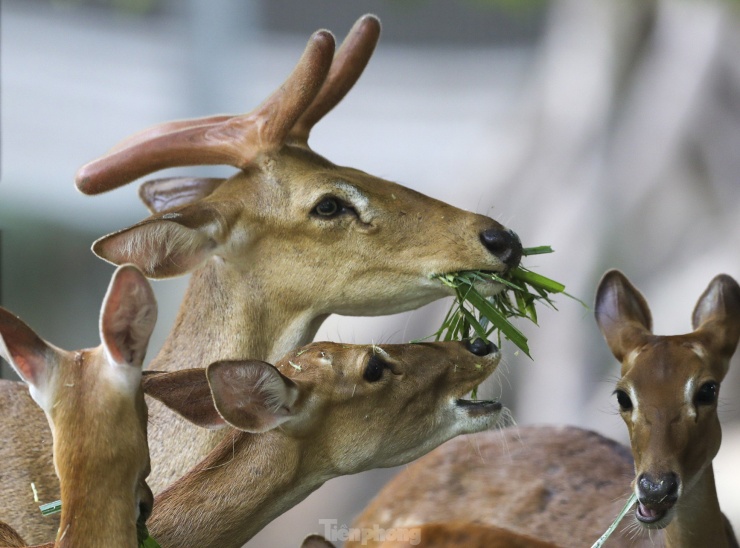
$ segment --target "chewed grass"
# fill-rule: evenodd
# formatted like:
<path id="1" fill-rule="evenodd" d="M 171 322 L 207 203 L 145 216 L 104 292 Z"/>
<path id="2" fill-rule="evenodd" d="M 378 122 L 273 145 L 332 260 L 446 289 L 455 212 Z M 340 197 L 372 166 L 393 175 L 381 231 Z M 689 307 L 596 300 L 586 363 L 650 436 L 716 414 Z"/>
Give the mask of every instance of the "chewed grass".
<path id="1" fill-rule="evenodd" d="M 436 278 L 442 283 L 455 291 L 455 298 L 439 330 L 427 338 L 448 341 L 479 337 L 487 341 L 495 341 L 500 346 L 502 337 L 509 340 L 531 358 L 527 337 L 509 320 L 519 318 L 525 318 L 535 324 L 538 324 L 537 305 L 541 304 L 557 310 L 553 297 L 560 294 L 574 298 L 566 292 L 563 284 L 520 266 L 503 276 L 484 271 L 465 271 L 441 275 Z M 501 283 L 505 289 L 492 297 L 485 297 L 475 287 L 476 282 L 492 282 Z M 552 248 L 548 246 L 523 249 L 523 255 L 528 256 L 552 253 Z"/>

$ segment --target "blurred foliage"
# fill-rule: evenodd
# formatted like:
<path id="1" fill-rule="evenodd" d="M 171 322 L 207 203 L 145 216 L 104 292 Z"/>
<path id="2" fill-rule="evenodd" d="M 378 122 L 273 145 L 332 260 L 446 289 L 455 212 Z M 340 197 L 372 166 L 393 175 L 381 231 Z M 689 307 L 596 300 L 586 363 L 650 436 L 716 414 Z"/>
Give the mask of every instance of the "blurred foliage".
<path id="1" fill-rule="evenodd" d="M 159 11 L 165 3 L 161 0 L 49 0 L 50 4 L 63 8 L 83 6 L 84 5 L 109 9 L 113 11 L 130 15 L 147 15 Z"/>
<path id="2" fill-rule="evenodd" d="M 528 12 L 534 9 L 544 8 L 547 4 L 549 0 L 464 0 L 468 3 L 483 8 L 500 8 L 514 13 L 521 12 Z"/>
<path id="3" fill-rule="evenodd" d="M 477 8 L 484 9 L 502 9 L 514 13 L 529 12 L 535 9 L 543 8 L 548 4 L 550 0 L 457 0 L 458 3 L 470 5 Z M 419 6 L 425 4 L 428 0 L 390 0 L 392 3 Z"/>

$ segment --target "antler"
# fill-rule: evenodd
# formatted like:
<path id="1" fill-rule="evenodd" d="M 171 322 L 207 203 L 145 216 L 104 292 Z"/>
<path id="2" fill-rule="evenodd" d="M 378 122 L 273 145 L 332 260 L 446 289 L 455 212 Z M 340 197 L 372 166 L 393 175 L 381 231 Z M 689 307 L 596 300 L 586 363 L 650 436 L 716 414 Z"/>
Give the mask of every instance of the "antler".
<path id="1" fill-rule="evenodd" d="M 307 109 L 301 116 L 291 131 L 289 137 L 294 141 L 306 143 L 311 129 L 320 120 L 339 103 L 354 85 L 364 70 L 372 55 L 379 39 L 381 28 L 379 19 L 375 15 L 367 14 L 358 20 L 350 31 L 337 52 L 328 75 L 318 95 Z"/>
<path id="2" fill-rule="evenodd" d="M 128 137 L 116 146 L 106 155 L 80 168 L 75 179 L 78 189 L 87 194 L 95 194 L 116 188 L 145 175 L 164 168 L 189 165 L 224 164 L 244 169 L 260 154 L 277 150 L 288 140 L 300 144 L 306 144 L 312 127 L 342 100 L 358 79 L 371 57 L 380 34 L 380 22 L 374 15 L 366 15 L 356 22 L 332 62 L 334 39 L 328 31 L 318 31 L 313 35 L 296 67 L 284 84 L 259 107 L 250 113 L 239 116 L 221 115 L 195 119 L 163 123 Z"/>
<path id="3" fill-rule="evenodd" d="M 328 31 L 320 30 L 311 37 L 303 54 L 290 76 L 261 106 L 246 115 L 228 117 L 220 116 L 160 124 L 132 137 L 104 156 L 80 168 L 76 177 L 77 188 L 87 194 L 97 194 L 123 185 L 145 175 L 164 168 L 189 165 L 222 164 L 244 168 L 260 154 L 280 148 L 301 114 L 307 109 L 319 92 L 330 68 L 334 51 L 334 38 Z"/>

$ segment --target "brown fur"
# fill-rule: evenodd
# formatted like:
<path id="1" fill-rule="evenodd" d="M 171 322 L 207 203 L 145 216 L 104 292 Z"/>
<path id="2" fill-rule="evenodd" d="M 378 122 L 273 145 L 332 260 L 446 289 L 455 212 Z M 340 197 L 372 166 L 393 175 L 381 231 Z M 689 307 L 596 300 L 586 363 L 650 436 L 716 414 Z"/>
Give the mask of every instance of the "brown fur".
<path id="1" fill-rule="evenodd" d="M 651 315 L 646 300 L 624 275 L 617 271 L 609 271 L 603 278 L 598 288 L 595 309 L 597 321 L 612 352 L 621 362 L 622 375 L 617 386 L 629 403 L 625 407 L 620 404 L 622 417 L 627 425 L 635 461 L 635 484 L 640 508 L 668 514 L 648 528 L 664 528 L 667 548 L 723 548 L 738 544 L 720 510 L 711 462 L 721 446 L 721 434 L 716 397 L 707 403 L 698 400 L 702 385 L 713 382 L 718 391 L 740 338 L 740 287 L 730 276 L 722 275 L 715 277 L 697 302 L 692 318 L 693 332 L 684 335 L 660 336 L 652 334 Z M 671 475 L 677 478 L 679 489 L 674 503 L 668 494 L 652 497 L 640 487 L 640 477 L 663 478 Z"/>
<path id="2" fill-rule="evenodd" d="M 358 528 L 408 526 L 454 521 L 502 527 L 564 546 L 591 546 L 608 527 L 632 492 L 635 473 L 655 465 L 670 463 L 685 484 L 696 483 L 677 504 L 676 517 L 664 530 L 641 531 L 633 514 L 626 517 L 605 546 L 610 547 L 660 546 L 707 547 L 736 546 L 733 531 L 720 511 L 715 492 L 711 461 L 719 446 L 720 433 L 715 404 L 703 407 L 685 403 L 685 388 L 688 378 L 722 381 L 740 336 L 740 288 L 729 276 L 716 277 L 698 301 L 692 320 L 694 332 L 677 336 L 656 336 L 651 333 L 651 315 L 643 296 L 617 271 L 606 274 L 600 286 L 595 307 L 597 320 L 614 355 L 622 362 L 623 377 L 617 387 L 634 386 L 639 397 L 638 407 L 651 416 L 652 428 L 640 421 L 632 424 L 628 413 L 623 413 L 631 434 L 633 451 L 638 456 L 634 464 L 629 449 L 594 433 L 571 427 L 525 427 L 452 440 L 404 470 L 383 488 L 352 525 Z M 696 406 L 696 417 L 686 416 L 686 412 Z M 669 432 L 665 419 L 673 420 Z"/>
<path id="3" fill-rule="evenodd" d="M 310 341 L 328 314 L 379 315 L 409 310 L 450 294 L 450 290 L 431 278 L 434 274 L 475 269 L 502 271 L 517 263 L 521 247 L 514 235 L 508 248 L 494 253 L 482 244 L 481 232 L 488 230 L 509 234 L 494 219 L 462 210 L 355 169 L 335 165 L 311 150 L 307 142 L 311 127 L 338 103 L 354 84 L 371 54 L 379 33 L 379 21 L 370 15 L 359 20 L 332 62 L 333 40 L 326 31 L 314 35 L 291 77 L 260 108 L 242 117 L 218 116 L 203 120 L 166 123 L 131 137 L 113 149 L 112 153 L 80 170 L 77 184 L 87 192 L 100 192 L 160 169 L 166 165 L 224 162 L 240 167 L 239 173 L 224 182 L 187 179 L 149 187 L 147 202 L 155 213 L 145 221 L 95 242 L 94 251 L 112 263 L 134 262 L 152 278 L 193 274 L 173 329 L 151 367 L 168 371 L 203 366 L 219 360 L 254 358 L 273 362 L 289 351 Z M 153 400 L 150 404 L 150 444 L 152 455 L 152 487 L 157 493 L 194 466 L 224 439 L 224 433 L 197 429 Z M 13 487 L 0 493 L 0 507 L 20 506 L 27 490 L 26 469 L 35 477 L 50 477 L 50 464 L 36 463 L 32 454 L 25 454 L 24 461 L 5 478 Z M 329 194 L 353 209 L 329 219 L 313 213 L 318 203 Z M 492 283 L 481 290 L 489 295 L 502 288 Z M 25 536 L 33 529 L 23 521 L 16 522 Z M 48 532 L 54 529 L 52 522 L 46 522 Z"/>
<path id="4" fill-rule="evenodd" d="M 528 426 L 481 433 L 449 441 L 405 469 L 386 485 L 355 520 L 352 528 L 384 528 L 421 526 L 431 523 L 462 522 L 505 529 L 517 535 L 524 535 L 560 546 L 591 546 L 613 521 L 629 495 L 633 464 L 629 449 L 593 432 L 571 427 Z M 634 541 L 628 532 L 620 527 L 607 546 L 651 546 Z M 442 526 L 435 526 L 434 530 L 440 534 Z M 348 548 L 360 543 L 347 543 Z"/>
<path id="5" fill-rule="evenodd" d="M 27 546 L 25 542 L 15 530 L 8 525 L 0 521 L 0 547 L 7 548 L 21 548 Z"/>
<path id="6" fill-rule="evenodd" d="M 59 478 L 62 506 L 60 518 L 47 521 L 59 523 L 58 531 L 49 536 L 45 527 L 30 532 L 41 541 L 56 536 L 55 546 L 80 548 L 105 545 L 135 548 L 138 544 L 137 532 L 138 518 L 145 520 L 151 507 L 152 495 L 144 479 L 150 470 L 146 435 L 147 411 L 140 383 L 143 356 L 156 319 L 156 304 L 149 284 L 138 269 L 128 264 L 118 269 L 114 275 L 102 306 L 100 323 L 101 347 L 76 351 L 65 351 L 46 343 L 20 320 L 4 309 L 0 309 L 0 352 L 27 384 L 33 399 L 22 395 L 18 383 L 3 383 L 5 393 L 17 392 L 7 409 L 13 413 L 2 418 L 19 420 L 6 450 L 18 450 L 22 456 L 37 448 L 33 441 L 51 428 L 53 463 Z M 52 461 L 52 452 L 41 445 L 38 458 Z M 52 480 L 48 478 L 38 492 L 43 498 Z M 40 515 L 38 505 L 30 503 L 32 515 Z M 17 460 L 10 460 L 10 466 L 21 466 L 20 472 L 28 473 Z M 44 413 L 49 424 L 41 426 Z M 40 477 L 29 475 L 31 481 L 37 482 Z M 32 429 L 23 431 L 20 424 Z M 25 538 L 32 536 L 21 530 Z M 141 506 L 149 507 L 140 513 Z"/>
<path id="7" fill-rule="evenodd" d="M 306 142 L 312 126 L 347 94 L 370 57 L 381 28 L 376 18 L 366 15 L 355 25 L 332 62 L 333 40 L 327 32 L 316 33 L 287 82 L 254 111 L 242 116 L 221 116 L 162 124 L 125 140 L 109 154 L 81 168 L 77 183 L 84 192 L 99 193 L 166 166 L 225 162 L 241 169 L 235 176 L 221 182 L 188 178 L 151 184 L 143 194 L 155 213 L 143 222 L 97 241 L 93 251 L 112 263 L 133 262 L 153 278 L 193 274 L 174 328 L 152 367 L 166 371 L 206 365 L 219 360 L 253 358 L 273 362 L 292 349 L 311 341 L 323 320 L 331 313 L 350 315 L 378 315 L 410 310 L 450 294 L 450 290 L 431 278 L 435 274 L 474 269 L 502 271 L 517 263 L 522 245 L 495 220 L 457 208 L 356 169 L 336 165 L 312 151 Z M 157 493 L 192 467 L 223 439 L 220 433 L 198 431 L 157 404 L 151 404 L 152 487 Z M 509 247 L 494 253 L 481 242 L 482 231 L 499 231 L 512 237 Z M 346 209 L 332 219 L 319 216 L 314 208 L 329 195 Z M 489 294 L 502 289 L 494 283 L 481 289 Z"/>
<path id="8" fill-rule="evenodd" d="M 239 547 L 278 515 L 310 494 L 328 479 L 373 468 L 393 466 L 410 461 L 456 434 L 489 428 L 498 421 L 499 411 L 494 407 L 472 411 L 453 403 L 489 375 L 498 362 L 498 352 L 482 358 L 469 352 L 464 343 L 439 343 L 404 345 L 346 345 L 321 342 L 290 353 L 276 366 L 290 392 L 287 399 L 296 403 L 274 407 L 274 413 L 286 419 L 279 427 L 255 435 L 228 428 L 222 441 L 200 464 L 157 496 L 148 528 L 163 548 L 191 545 L 201 548 Z M 364 368 L 373 355 L 382 355 L 390 367 L 380 380 L 371 383 L 363 379 Z M 265 413 L 251 409 L 259 396 L 251 395 L 240 412 L 245 424 L 252 425 L 254 417 Z M 187 387 L 193 387 L 195 376 L 189 373 L 183 376 Z M 173 397 L 185 408 L 196 403 Z M 253 362 L 244 364 L 267 370 L 270 366 Z M 233 416 L 219 408 L 222 417 Z M 156 374 L 145 382 L 157 382 Z M 168 398 L 174 393 L 164 387 Z"/>

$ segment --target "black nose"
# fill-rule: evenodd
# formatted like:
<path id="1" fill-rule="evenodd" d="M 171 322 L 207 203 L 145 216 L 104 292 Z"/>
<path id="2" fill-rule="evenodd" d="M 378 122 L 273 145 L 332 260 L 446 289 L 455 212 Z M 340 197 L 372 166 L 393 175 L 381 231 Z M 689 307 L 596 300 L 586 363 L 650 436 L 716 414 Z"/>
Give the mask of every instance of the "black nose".
<path id="1" fill-rule="evenodd" d="M 638 482 L 639 497 L 642 502 L 650 504 L 659 504 L 669 506 L 676 502 L 678 496 L 679 480 L 675 473 L 670 472 L 653 477 L 647 474 L 640 475 Z"/>
<path id="2" fill-rule="evenodd" d="M 518 235 L 509 229 L 502 229 L 490 228 L 480 232 L 480 239 L 483 244 L 492 254 L 496 256 L 510 268 L 514 268 L 519 265 L 522 255 L 522 246 Z"/>
<path id="3" fill-rule="evenodd" d="M 466 345 L 468 350 L 472 353 L 478 356 L 485 356 L 494 352 L 498 350 L 497 346 L 491 342 L 487 342 L 480 338 L 475 339 L 466 341 Z"/>

